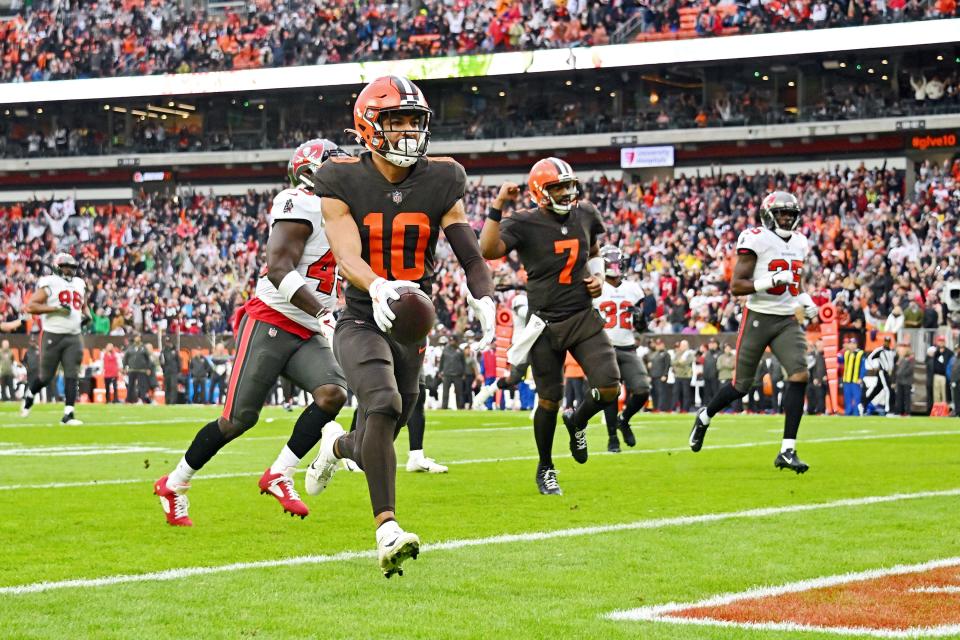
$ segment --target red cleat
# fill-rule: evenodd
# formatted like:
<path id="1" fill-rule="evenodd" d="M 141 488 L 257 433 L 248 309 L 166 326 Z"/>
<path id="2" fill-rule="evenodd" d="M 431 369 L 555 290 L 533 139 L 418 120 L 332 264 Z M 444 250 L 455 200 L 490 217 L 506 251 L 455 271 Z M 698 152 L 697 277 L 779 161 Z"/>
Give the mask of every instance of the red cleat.
<path id="1" fill-rule="evenodd" d="M 176 490 L 170 489 L 167 485 L 168 476 L 164 476 L 154 483 L 154 494 L 159 496 L 168 524 L 174 526 L 194 526 L 188 515 L 189 501 L 185 494 L 190 485 L 182 485 Z"/>
<path id="2" fill-rule="evenodd" d="M 292 476 L 293 468 L 288 469 L 290 475 L 282 473 L 272 473 L 268 467 L 259 481 L 260 494 L 269 494 L 276 498 L 286 512 L 304 519 L 309 513 L 309 509 L 301 499 L 295 488 Z"/>

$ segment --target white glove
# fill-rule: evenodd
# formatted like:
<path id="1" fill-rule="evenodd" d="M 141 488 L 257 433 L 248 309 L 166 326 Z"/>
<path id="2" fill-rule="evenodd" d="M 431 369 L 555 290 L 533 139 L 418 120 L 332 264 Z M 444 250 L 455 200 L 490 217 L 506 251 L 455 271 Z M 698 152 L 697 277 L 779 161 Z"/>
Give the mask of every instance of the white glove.
<path id="1" fill-rule="evenodd" d="M 479 319 L 483 333 L 482 337 L 476 345 L 475 349 L 481 351 L 486 349 L 495 341 L 496 319 L 496 304 L 490 296 L 485 296 L 478 300 L 473 297 L 468 290 L 467 295 L 467 301 L 470 308 Z"/>
<path id="2" fill-rule="evenodd" d="M 336 325 L 336 321 L 332 314 L 327 310 L 323 310 L 316 315 L 319 326 L 319 333 L 332 345 L 333 338 Z"/>
<path id="3" fill-rule="evenodd" d="M 801 293 L 797 298 L 798 301 L 804 309 L 804 315 L 808 320 L 812 320 L 818 317 L 819 313 L 819 308 L 808 293 Z"/>
<path id="4" fill-rule="evenodd" d="M 390 308 L 389 302 L 399 299 L 398 287 L 408 287 L 420 288 L 417 283 L 403 280 L 389 281 L 381 277 L 373 281 L 368 289 L 373 305 L 374 318 L 377 325 L 382 331 L 387 332 L 392 328 L 395 314 Z"/>

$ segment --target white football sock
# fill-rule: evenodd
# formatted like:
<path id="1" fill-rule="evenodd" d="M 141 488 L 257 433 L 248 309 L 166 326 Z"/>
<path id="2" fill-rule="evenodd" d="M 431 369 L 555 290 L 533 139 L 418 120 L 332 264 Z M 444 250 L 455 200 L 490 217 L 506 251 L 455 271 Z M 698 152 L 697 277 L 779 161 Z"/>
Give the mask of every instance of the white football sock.
<path id="1" fill-rule="evenodd" d="M 270 473 L 286 473 L 288 468 L 296 468 L 301 459 L 292 452 L 286 444 L 279 454 L 277 458 L 270 468 Z"/>
<path id="2" fill-rule="evenodd" d="M 418 461 L 422 461 L 424 457 L 423 450 L 411 450 L 409 453 L 409 459 Z"/>
<path id="3" fill-rule="evenodd" d="M 796 439 L 788 439 L 784 438 L 782 442 L 781 451 L 782 453 L 788 449 L 796 449 Z"/>
<path id="4" fill-rule="evenodd" d="M 72 406 L 65 406 L 64 409 L 64 413 L 65 415 L 74 413 L 74 407 Z"/>
<path id="5" fill-rule="evenodd" d="M 700 410 L 699 414 L 699 418 L 701 422 L 705 425 L 709 425 L 711 420 L 706 407 L 705 407 Z"/>
<path id="6" fill-rule="evenodd" d="M 177 465 L 175 469 L 168 475 L 167 486 L 170 490 L 175 490 L 177 486 L 188 484 L 197 471 L 188 465 L 184 457 Z"/>

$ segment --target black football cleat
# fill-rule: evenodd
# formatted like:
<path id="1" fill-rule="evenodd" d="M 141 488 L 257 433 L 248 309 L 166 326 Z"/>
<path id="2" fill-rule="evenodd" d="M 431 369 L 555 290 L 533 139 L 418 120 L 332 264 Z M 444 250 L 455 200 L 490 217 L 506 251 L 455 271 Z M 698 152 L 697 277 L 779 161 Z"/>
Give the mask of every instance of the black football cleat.
<path id="1" fill-rule="evenodd" d="M 618 422 L 618 428 L 622 435 L 624 443 L 629 447 L 634 447 L 636 444 L 636 439 L 634 433 L 633 433 L 628 421 L 623 420 L 621 417 Z"/>
<path id="2" fill-rule="evenodd" d="M 693 452 L 701 451 L 708 426 L 701 421 L 701 415 L 706 409 L 702 409 L 696 413 L 695 422 L 689 436 L 689 446 Z"/>
<path id="3" fill-rule="evenodd" d="M 621 453 L 620 443 L 616 435 L 609 436 L 607 451 L 610 453 Z"/>
<path id="4" fill-rule="evenodd" d="M 586 438 L 586 424 L 578 430 L 571 422 L 574 413 L 573 410 L 566 410 L 562 415 L 562 419 L 570 437 L 569 447 L 574 460 L 580 464 L 584 464 L 588 458 L 588 454 Z"/>
<path id="5" fill-rule="evenodd" d="M 791 448 L 779 453 L 774 462 L 774 466 L 780 470 L 787 469 L 793 470 L 798 474 L 803 474 L 809 469 L 809 465 L 800 460 L 795 449 Z"/>
<path id="6" fill-rule="evenodd" d="M 563 493 L 557 481 L 557 472 L 552 466 L 546 467 L 542 466 L 538 466 L 536 477 L 537 484 L 539 492 L 543 495 L 562 495 Z"/>

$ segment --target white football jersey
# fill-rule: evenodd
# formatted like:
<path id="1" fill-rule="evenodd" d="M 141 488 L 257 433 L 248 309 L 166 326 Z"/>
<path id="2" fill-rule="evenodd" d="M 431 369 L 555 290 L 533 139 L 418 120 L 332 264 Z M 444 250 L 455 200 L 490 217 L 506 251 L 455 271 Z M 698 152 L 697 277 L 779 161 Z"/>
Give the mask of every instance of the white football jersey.
<path id="1" fill-rule="evenodd" d="M 635 346 L 635 340 L 633 322 L 633 309 L 645 296 L 643 290 L 636 282 L 623 280 L 617 288 L 604 280 L 601 296 L 593 300 L 594 305 L 600 312 L 605 321 L 604 329 L 614 346 Z"/>
<path id="2" fill-rule="evenodd" d="M 803 235 L 794 232 L 789 240 L 785 240 L 774 232 L 764 227 L 755 227 L 745 230 L 740 234 L 737 244 L 737 252 L 748 250 L 756 254 L 757 260 L 753 276 L 753 280 L 769 277 L 780 271 L 788 271 L 793 273 L 793 283 L 788 285 L 778 285 L 763 293 L 750 294 L 746 305 L 748 309 L 760 313 L 776 315 L 792 315 L 799 304 L 796 298 L 802 291 L 801 279 L 808 250 L 808 241 Z"/>
<path id="3" fill-rule="evenodd" d="M 321 209 L 321 198 L 300 189 L 288 188 L 278 194 L 274 199 L 269 222 L 271 229 L 276 222 L 286 220 L 307 222 L 312 225 L 312 232 L 305 245 L 303 253 L 296 268 L 322 307 L 332 310 L 336 306 L 339 275 L 336 263 L 325 234 Z M 308 329 L 317 333 L 318 324 L 316 319 L 285 300 L 274 285 L 266 276 L 264 269 L 257 283 L 256 297 L 273 309 Z"/>
<path id="4" fill-rule="evenodd" d="M 49 313 L 42 316 L 42 330 L 58 334 L 69 334 L 76 335 L 81 333 L 82 310 L 85 302 L 85 283 L 81 278 L 77 277 L 67 280 L 58 275 L 47 275 L 38 279 L 37 288 L 45 290 L 47 294 L 47 304 L 54 306 L 58 305 L 69 310 L 69 316 L 58 313 Z"/>

